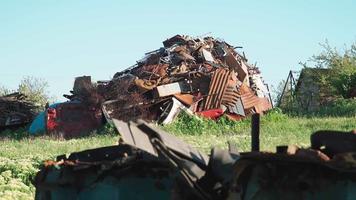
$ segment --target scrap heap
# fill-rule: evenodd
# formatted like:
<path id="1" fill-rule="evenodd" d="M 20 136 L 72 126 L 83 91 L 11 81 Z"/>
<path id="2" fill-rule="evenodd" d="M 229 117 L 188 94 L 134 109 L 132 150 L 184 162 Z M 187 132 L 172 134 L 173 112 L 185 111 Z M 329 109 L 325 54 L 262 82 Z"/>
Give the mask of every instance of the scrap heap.
<path id="1" fill-rule="evenodd" d="M 124 120 L 131 120 L 139 118 L 156 121 L 160 123 L 170 123 L 181 110 L 215 120 L 224 114 L 231 119 L 240 119 L 253 113 L 262 113 L 272 107 L 268 89 L 264 83 L 258 68 L 247 63 L 246 55 L 237 53 L 234 47 L 222 40 L 210 37 L 200 38 L 194 38 L 187 36 L 177 35 L 162 42 L 164 47 L 146 54 L 144 58 L 138 61 L 137 64 L 124 71 L 116 73 L 110 82 L 99 82 L 98 93 L 106 100 L 111 100 L 104 103 L 104 114 L 109 118 L 114 118 Z"/>
<path id="2" fill-rule="evenodd" d="M 3 96 L 0 97 L 0 129 L 9 127 L 13 126 L 17 126 L 26 124 L 32 121 L 35 115 L 38 108 L 37 106 L 36 106 L 32 103 L 26 100 L 26 96 L 22 94 L 18 93 L 14 93 Z"/>
<path id="3" fill-rule="evenodd" d="M 129 121 L 140 119 L 166 124 L 172 122 L 177 115 L 182 111 L 192 115 L 197 115 L 216 120 L 224 114 L 231 119 L 237 120 L 255 113 L 262 113 L 272 107 L 268 89 L 264 83 L 257 67 L 249 65 L 244 55 L 236 52 L 234 47 L 221 40 L 210 37 L 200 38 L 194 38 L 187 36 L 177 35 L 163 42 L 164 47 L 148 53 L 133 66 L 121 72 L 116 73 L 111 81 L 99 81 L 93 85 L 90 76 L 76 77 L 71 95 L 63 95 L 71 101 L 50 106 L 45 113 L 37 118 L 30 128 L 30 133 L 34 134 L 45 131 L 51 133 L 56 132 L 63 133 L 62 135 L 70 137 L 94 130 L 102 125 L 104 116 L 110 123 L 114 119 Z"/>

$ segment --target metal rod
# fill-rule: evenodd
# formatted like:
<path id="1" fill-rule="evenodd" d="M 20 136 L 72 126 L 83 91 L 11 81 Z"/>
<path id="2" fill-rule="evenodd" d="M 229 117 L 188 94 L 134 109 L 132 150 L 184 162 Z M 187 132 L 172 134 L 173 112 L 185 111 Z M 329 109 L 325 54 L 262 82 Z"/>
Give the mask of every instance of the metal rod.
<path id="1" fill-rule="evenodd" d="M 252 115 L 251 128 L 251 151 L 258 152 L 260 151 L 260 143 L 259 139 L 260 131 L 260 114 L 258 113 L 256 113 Z"/>
<path id="2" fill-rule="evenodd" d="M 268 91 L 269 100 L 272 106 L 273 109 L 275 106 L 272 100 L 270 89 L 269 90 L 269 86 L 270 85 L 266 84 L 265 85 Z"/>
<path id="3" fill-rule="evenodd" d="M 288 82 L 292 73 L 291 70 L 288 75 L 287 79 L 284 85 L 284 87 L 282 91 L 282 93 L 279 99 L 278 100 L 277 107 L 279 107 L 281 105 L 282 101 L 286 88 L 288 84 Z"/>

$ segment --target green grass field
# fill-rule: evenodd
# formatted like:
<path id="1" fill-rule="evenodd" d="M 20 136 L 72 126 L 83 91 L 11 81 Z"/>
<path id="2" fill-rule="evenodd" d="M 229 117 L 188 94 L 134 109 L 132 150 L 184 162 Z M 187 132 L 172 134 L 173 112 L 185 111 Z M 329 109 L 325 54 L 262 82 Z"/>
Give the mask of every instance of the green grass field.
<path id="1" fill-rule="evenodd" d="M 113 127 L 108 126 L 97 134 L 93 134 L 89 136 L 77 139 L 65 140 L 60 140 L 53 138 L 44 136 L 40 137 L 28 137 L 24 130 L 12 131 L 7 131 L 0 133 L 0 199 L 33 199 L 34 189 L 30 182 L 43 160 L 54 159 L 57 155 L 66 154 L 87 149 L 117 144 L 118 138 L 118 134 L 114 131 Z M 324 129 L 349 131 L 356 128 L 356 117 L 289 117 L 278 112 L 273 112 L 261 117 L 261 139 L 260 137 L 261 150 L 266 151 L 274 151 L 276 145 L 282 145 L 295 144 L 306 147 L 310 145 L 309 140 L 310 134 L 318 130 Z M 227 148 L 226 141 L 231 141 L 235 143 L 240 151 L 250 151 L 250 120 L 246 120 L 238 122 L 233 122 L 223 118 L 216 122 L 190 117 L 183 115 L 174 123 L 161 128 L 181 138 L 195 147 L 207 153 L 209 153 L 211 147 L 216 146 L 223 148 Z"/>

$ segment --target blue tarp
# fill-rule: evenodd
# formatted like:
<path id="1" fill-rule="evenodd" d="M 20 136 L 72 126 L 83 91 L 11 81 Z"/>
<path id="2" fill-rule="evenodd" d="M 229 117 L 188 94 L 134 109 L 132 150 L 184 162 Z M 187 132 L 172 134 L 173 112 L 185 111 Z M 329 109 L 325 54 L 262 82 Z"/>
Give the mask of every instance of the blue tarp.
<path id="1" fill-rule="evenodd" d="M 46 115 L 45 114 L 45 110 L 44 112 L 40 112 L 36 117 L 31 124 L 29 128 L 29 131 L 30 135 L 36 135 L 43 134 L 46 130 L 46 124 L 45 119 Z M 57 106 L 58 105 L 62 103 L 54 103 L 49 106 L 49 108 L 56 108 Z"/>
<path id="2" fill-rule="evenodd" d="M 42 113 L 38 113 L 40 114 L 34 119 L 29 128 L 29 133 L 32 135 L 41 134 L 45 132 L 45 127 L 46 129 L 45 122 L 45 112 L 40 112 Z"/>

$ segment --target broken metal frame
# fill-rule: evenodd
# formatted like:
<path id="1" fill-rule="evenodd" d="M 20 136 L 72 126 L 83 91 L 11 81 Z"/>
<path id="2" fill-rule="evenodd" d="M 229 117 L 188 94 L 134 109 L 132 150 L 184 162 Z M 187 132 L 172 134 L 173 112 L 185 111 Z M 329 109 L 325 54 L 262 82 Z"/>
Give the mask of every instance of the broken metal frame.
<path id="1" fill-rule="evenodd" d="M 277 106 L 278 107 L 280 106 L 283 100 L 283 99 L 287 92 L 290 92 L 292 99 L 293 100 L 297 99 L 295 91 L 296 87 L 296 79 L 294 77 L 293 73 L 297 73 L 294 71 L 290 70 L 287 78 L 285 83 L 280 97 L 278 101 Z M 289 89 L 288 91 L 288 87 L 289 85 Z"/>

